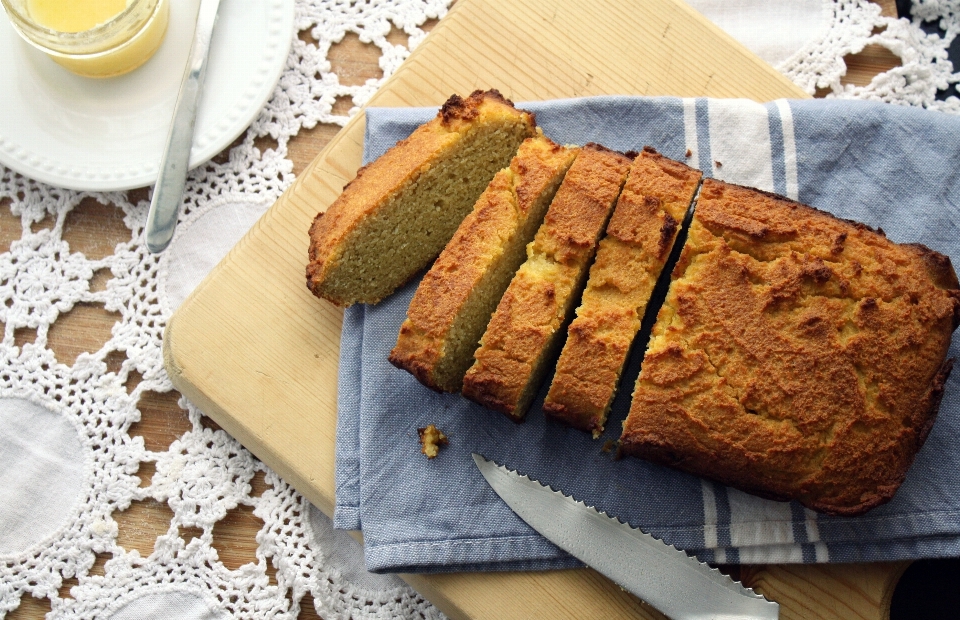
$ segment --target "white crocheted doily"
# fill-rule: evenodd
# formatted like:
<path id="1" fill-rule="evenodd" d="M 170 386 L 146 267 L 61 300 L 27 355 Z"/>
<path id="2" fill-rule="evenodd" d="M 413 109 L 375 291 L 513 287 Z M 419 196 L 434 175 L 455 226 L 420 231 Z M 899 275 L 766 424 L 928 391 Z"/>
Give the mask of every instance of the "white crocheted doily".
<path id="1" fill-rule="evenodd" d="M 811 95 L 818 89 L 830 89 L 828 97 L 875 100 L 904 105 L 917 106 L 960 114 L 960 99 L 954 96 L 938 101 L 936 92 L 960 81 L 960 75 L 948 59 L 948 47 L 960 30 L 960 0 L 914 0 L 912 8 L 913 21 L 880 16 L 880 6 L 867 0 L 824 1 L 828 24 L 823 34 L 775 67 Z M 866 86 L 843 85 L 840 80 L 846 73 L 845 56 L 862 52 L 867 45 L 881 45 L 901 59 L 901 65 L 878 75 Z M 920 25 L 923 21 L 938 23 L 946 33 L 944 37 L 925 33 Z"/>
<path id="2" fill-rule="evenodd" d="M 410 53 L 385 39 L 392 27 L 407 33 L 411 50 L 426 36 L 419 26 L 446 13 L 449 0 L 297 0 L 296 29 L 310 32 L 317 46 L 295 37 L 284 73 L 269 103 L 223 163 L 210 162 L 191 173 L 184 208 L 172 247 L 160 256 L 150 254 L 141 240 L 148 204 L 125 192 L 85 193 L 48 187 L 0 167 L 0 197 L 20 221 L 23 233 L 0 258 L 0 320 L 5 326 L 0 352 L 0 617 L 17 607 L 23 595 L 50 599 L 52 618 L 141 618 L 158 608 L 186 619 L 210 617 L 295 618 L 303 595 L 310 593 L 319 614 L 326 618 L 440 618 L 442 614 L 395 577 L 366 574 L 358 545 L 223 431 L 203 428 L 199 411 L 183 398 L 180 402 L 193 427 L 163 452 L 152 452 L 128 429 L 141 418 L 137 405 L 143 393 L 173 390 L 162 364 L 161 337 L 167 318 L 203 276 L 294 179 L 287 149 L 290 137 L 319 123 L 345 124 L 348 117 L 332 114 L 336 99 L 350 97 L 357 111 Z M 960 80 L 946 58 L 946 49 L 960 28 L 960 0 L 914 0 L 915 23 L 881 17 L 877 6 L 865 0 L 840 0 L 823 4 L 824 25 L 808 43 L 777 66 L 805 90 L 830 89 L 832 97 L 871 99 L 960 113 L 958 98 L 936 100 L 936 91 Z M 84 198 L 120 206 L 130 236 L 108 257 L 94 261 L 73 250 L 63 237 L 66 217 Z M 71 366 L 59 363 L 48 345 L 48 332 L 58 317 L 82 303 L 96 303 L 119 315 L 110 338 L 98 352 L 81 354 Z M 167 504 L 173 513 L 168 532 L 158 538 L 154 552 L 146 557 L 118 546 L 114 514 L 147 497 Z M 257 561 L 231 571 L 223 565 L 212 543 L 214 524 L 241 504 L 265 522 L 257 537 Z M 330 46 L 351 32 L 382 50 L 383 78 L 357 86 L 342 86 L 327 57 Z M 861 51 L 868 44 L 884 45 L 903 60 L 902 66 L 880 75 L 867 87 L 842 86 L 843 56 Z M 136 473 L 144 461 L 156 464 L 152 484 L 141 488 Z M 264 471 L 269 488 L 258 498 L 251 495 L 251 481 L 256 472 Z M 95 272 L 108 268 L 112 276 L 104 290 L 90 290 Z M 923 34 L 919 20 L 939 22 L 947 37 Z M 97 553 L 110 555 L 102 576 L 89 574 Z M 23 329 L 36 330 L 36 341 L 17 347 L 15 333 Z M 58 589 L 70 577 L 79 579 L 69 598 L 59 598 Z M 268 135 L 278 145 L 261 153 L 254 142 Z M 185 543 L 178 531 L 196 527 L 203 535 Z M 107 368 L 109 355 L 125 357 L 118 373 Z M 129 394 L 124 386 L 133 372 L 143 378 Z M 54 227 L 34 232 L 31 227 L 50 217 Z M 275 585 L 268 577 L 268 564 L 277 572 Z"/>

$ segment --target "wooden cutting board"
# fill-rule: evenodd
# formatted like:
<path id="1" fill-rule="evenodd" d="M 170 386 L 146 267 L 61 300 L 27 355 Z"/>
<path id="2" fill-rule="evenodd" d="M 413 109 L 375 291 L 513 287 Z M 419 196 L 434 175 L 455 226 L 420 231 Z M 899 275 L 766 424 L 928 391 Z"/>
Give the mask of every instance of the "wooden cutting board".
<path id="1" fill-rule="evenodd" d="M 310 221 L 335 199 L 361 163 L 364 115 L 357 115 L 181 306 L 168 323 L 164 344 L 165 364 L 174 386 L 328 515 L 333 512 L 337 366 L 342 311 L 310 295 L 305 286 L 304 270 Z M 553 0 L 461 0 L 369 102 L 377 106 L 439 105 L 451 94 L 495 87 L 515 101 L 608 94 L 743 97 L 764 101 L 785 97 L 802 98 L 808 95 L 679 0 Z M 548 572 L 403 575 L 414 587 L 449 615 L 458 618 L 661 618 L 659 614 L 590 569 Z M 761 588 L 784 604 L 784 618 L 854 610 L 838 617 L 881 618 L 900 567 L 873 565 L 842 570 L 835 567 L 798 567 L 752 575 Z"/>

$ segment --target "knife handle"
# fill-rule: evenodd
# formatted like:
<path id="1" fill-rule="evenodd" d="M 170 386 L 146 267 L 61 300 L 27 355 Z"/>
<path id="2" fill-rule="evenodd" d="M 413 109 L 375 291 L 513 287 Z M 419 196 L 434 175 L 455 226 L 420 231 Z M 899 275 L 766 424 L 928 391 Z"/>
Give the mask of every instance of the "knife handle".
<path id="1" fill-rule="evenodd" d="M 188 171 L 196 119 L 211 39 L 217 16 L 219 0 L 201 0 L 193 41 L 181 83 L 162 159 L 147 218 L 145 236 L 148 249 L 153 253 L 163 252 L 172 238 L 178 218 Z"/>

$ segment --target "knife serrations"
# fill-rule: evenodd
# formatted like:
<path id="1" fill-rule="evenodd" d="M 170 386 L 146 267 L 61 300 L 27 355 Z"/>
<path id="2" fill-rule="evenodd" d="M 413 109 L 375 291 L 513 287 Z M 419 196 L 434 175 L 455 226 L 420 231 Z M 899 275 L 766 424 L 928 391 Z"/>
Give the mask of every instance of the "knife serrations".
<path id="1" fill-rule="evenodd" d="M 718 618 L 778 619 L 779 606 L 685 552 L 551 487 L 474 454 L 473 458 L 485 479 L 514 512 L 549 540 L 675 620 Z"/>

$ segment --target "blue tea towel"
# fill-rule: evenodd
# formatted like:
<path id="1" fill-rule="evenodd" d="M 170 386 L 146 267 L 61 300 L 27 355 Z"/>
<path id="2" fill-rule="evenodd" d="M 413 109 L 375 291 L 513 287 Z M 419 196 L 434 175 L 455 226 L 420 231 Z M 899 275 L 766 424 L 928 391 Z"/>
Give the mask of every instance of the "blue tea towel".
<path id="1" fill-rule="evenodd" d="M 619 438 L 643 349 L 635 345 L 604 435 L 599 439 L 545 420 L 541 407 L 549 378 L 522 425 L 455 395 L 434 393 L 386 361 L 418 282 L 413 282 L 376 306 L 354 306 L 345 313 L 341 345 L 336 467 L 336 527 L 363 530 L 367 568 L 372 571 L 412 572 L 564 568 L 578 564 L 516 517 L 483 480 L 469 455 L 475 451 L 594 505 L 708 561 L 726 563 L 843 562 L 893 560 L 960 555 L 960 371 L 950 377 L 935 426 L 894 500 L 862 516 L 851 518 L 821 516 L 795 503 L 768 501 L 677 471 L 632 458 L 615 461 L 604 443 Z M 920 242 L 960 263 L 960 117 L 870 102 L 830 101 L 777 101 L 763 105 L 743 100 L 601 97 L 526 104 L 548 137 L 565 144 L 597 142 L 622 152 L 650 145 L 667 156 L 703 170 L 709 176 L 782 194 L 840 216 L 882 228 L 894 242 Z M 429 109 L 369 109 L 364 162 L 371 161 L 436 113 Z M 432 461 L 420 454 L 417 429 L 432 422 L 449 436 L 449 445 Z M 954 337 L 949 356 L 960 356 L 960 338 Z"/>

